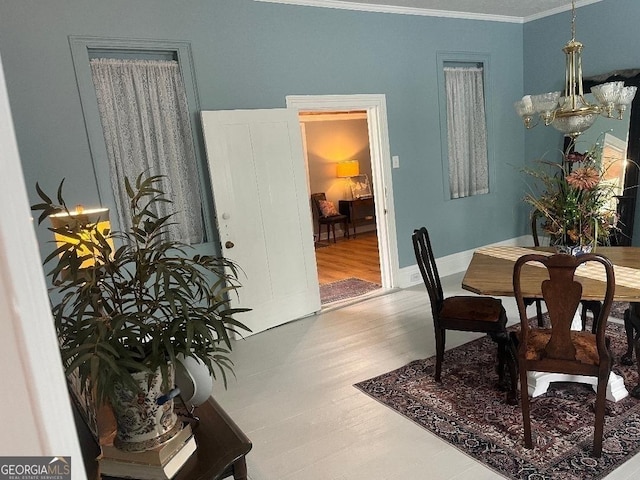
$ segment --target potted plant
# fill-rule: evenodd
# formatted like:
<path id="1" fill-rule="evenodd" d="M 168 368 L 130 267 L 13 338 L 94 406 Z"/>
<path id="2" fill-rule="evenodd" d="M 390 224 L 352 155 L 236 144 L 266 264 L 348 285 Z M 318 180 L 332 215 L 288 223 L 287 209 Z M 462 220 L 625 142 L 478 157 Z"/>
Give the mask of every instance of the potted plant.
<path id="1" fill-rule="evenodd" d="M 178 432 L 172 400 L 166 402 L 173 387 L 174 369 L 179 367 L 179 357 L 194 358 L 205 365 L 212 376 L 221 375 L 226 388 L 228 372 L 232 372 L 230 333 L 250 330 L 233 317 L 247 309 L 229 308 L 228 295 L 238 293 L 238 266 L 223 257 L 207 255 L 187 255 L 190 245 L 165 239 L 164 231 L 173 215 L 158 217 L 153 206 L 161 202 L 170 202 L 159 187 L 163 177 L 140 174 L 133 186 L 127 178 L 125 184 L 133 226 L 125 231 L 101 231 L 97 221 L 91 222 L 81 215 L 74 216 L 67 207 L 62 192 L 64 181 L 59 185 L 56 203 L 36 185 L 37 191 L 43 202 L 32 206 L 32 210 L 41 212 L 39 223 L 56 214 L 66 216 L 68 221 L 49 229 L 65 238 L 43 262 L 55 264 L 50 273 L 52 310 L 59 339 L 61 355 L 68 375 L 75 372 L 81 385 L 92 393 L 99 405 L 108 402 L 112 404 L 117 423 L 116 446 L 126 450 L 141 450 L 152 448 Z"/>
<path id="2" fill-rule="evenodd" d="M 542 230 L 550 236 L 551 243 L 561 251 L 569 253 L 581 253 L 589 251 L 598 244 L 605 245 L 609 244 L 611 234 L 617 230 L 616 193 L 617 185 L 607 178 L 607 171 L 610 166 L 603 158 L 602 145 L 598 142 L 584 153 L 577 153 L 572 142 L 563 154 L 561 163 L 540 160 L 541 169 L 526 168 L 524 172 L 539 181 L 544 190 L 540 193 L 533 190 L 525 195 L 524 201 L 533 207 L 533 214 L 542 219 Z"/>

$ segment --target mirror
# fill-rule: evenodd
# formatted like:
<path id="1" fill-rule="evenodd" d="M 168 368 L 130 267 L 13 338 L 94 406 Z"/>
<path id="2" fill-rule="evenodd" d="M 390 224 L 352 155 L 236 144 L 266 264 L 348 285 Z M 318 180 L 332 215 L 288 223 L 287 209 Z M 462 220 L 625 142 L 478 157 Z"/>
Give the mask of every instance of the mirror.
<path id="1" fill-rule="evenodd" d="M 625 158 L 624 152 L 626 147 L 626 159 L 632 160 L 624 163 L 624 168 L 617 171 L 612 171 L 611 175 L 616 176 L 623 187 L 617 196 L 620 231 L 611 239 L 612 245 L 627 246 L 631 245 L 633 233 L 636 207 L 640 159 L 640 92 L 635 97 L 630 108 L 626 111 L 622 121 L 600 117 L 592 127 L 578 138 L 579 151 L 583 150 L 594 144 L 605 131 L 609 134 L 604 136 L 604 146 L 607 150 L 605 157 L 609 155 L 614 158 Z M 640 69 L 614 71 L 606 74 L 583 79 L 584 92 L 590 92 L 591 87 L 602 83 L 614 81 L 624 81 L 626 86 L 638 86 L 640 91 Z"/>

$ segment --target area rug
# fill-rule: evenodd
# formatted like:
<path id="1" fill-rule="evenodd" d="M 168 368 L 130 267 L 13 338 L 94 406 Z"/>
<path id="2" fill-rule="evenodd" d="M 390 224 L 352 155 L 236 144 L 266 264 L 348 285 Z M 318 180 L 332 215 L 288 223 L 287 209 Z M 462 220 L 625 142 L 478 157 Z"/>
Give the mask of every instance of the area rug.
<path id="1" fill-rule="evenodd" d="M 321 303 L 322 305 L 359 296 L 374 290 L 380 289 L 382 285 L 353 277 L 322 285 L 320 285 L 320 289 Z"/>
<path id="2" fill-rule="evenodd" d="M 494 471 L 509 479 L 560 479 L 564 480 L 601 479 L 640 451 L 640 401 L 630 396 L 616 403 L 607 402 L 602 458 L 592 458 L 595 392 L 588 385 L 573 383 L 553 383 L 548 392 L 531 400 L 531 412 L 534 449 L 525 449 L 520 406 L 506 405 L 505 394 L 497 389 L 496 358 L 496 344 L 486 336 L 445 352 L 441 385 L 434 382 L 435 357 L 414 361 L 401 368 L 355 385 L 358 389 L 428 430 Z M 619 358 L 627 349 L 623 325 L 609 322 L 607 330 L 615 360 L 613 371 L 624 377 L 628 391 L 639 382 L 636 368 L 619 365 Z"/>
<path id="3" fill-rule="evenodd" d="M 629 303 L 627 302 L 613 302 L 611 308 L 609 317 L 613 317 L 622 320 L 623 320 L 624 316 L 624 312 L 628 307 L 629 309 Z"/>

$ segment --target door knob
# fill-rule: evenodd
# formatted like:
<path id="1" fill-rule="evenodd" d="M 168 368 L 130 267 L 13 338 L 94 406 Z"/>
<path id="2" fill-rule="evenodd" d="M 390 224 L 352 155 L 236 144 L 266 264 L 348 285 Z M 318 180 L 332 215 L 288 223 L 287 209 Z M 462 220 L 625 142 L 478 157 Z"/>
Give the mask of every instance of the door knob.
<path id="1" fill-rule="evenodd" d="M 234 243 L 231 241 L 226 241 L 225 246 L 225 248 L 230 249 L 234 247 Z"/>

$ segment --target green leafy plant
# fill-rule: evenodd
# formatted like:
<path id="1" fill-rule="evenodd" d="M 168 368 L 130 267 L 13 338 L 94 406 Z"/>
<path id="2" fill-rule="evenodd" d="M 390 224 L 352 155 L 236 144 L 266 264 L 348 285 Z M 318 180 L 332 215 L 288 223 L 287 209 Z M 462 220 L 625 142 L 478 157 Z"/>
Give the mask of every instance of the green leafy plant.
<path id="1" fill-rule="evenodd" d="M 542 228 L 549 236 L 553 245 L 566 246 L 608 244 L 610 236 L 617 227 L 618 218 L 615 199 L 616 189 L 615 183 L 607 179 L 607 169 L 611 166 L 602 161 L 602 143 L 597 143 L 583 154 L 573 151 L 573 144 L 564 152 L 560 163 L 542 160 L 538 161 L 539 168 L 525 168 L 524 172 L 536 180 L 536 185 L 524 196 L 524 201 L 533 207 L 533 214 L 542 218 Z"/>
<path id="2" fill-rule="evenodd" d="M 95 391 L 98 402 L 102 403 L 112 397 L 116 382 L 136 392 L 139 388 L 130 374 L 134 372 L 154 372 L 160 367 L 166 387 L 168 379 L 168 361 L 176 365 L 176 356 L 194 357 L 205 364 L 212 375 L 221 374 L 226 388 L 228 372 L 232 372 L 230 333 L 250 330 L 235 319 L 235 315 L 249 309 L 229 307 L 229 295 L 237 294 L 239 268 L 230 260 L 212 255 L 187 255 L 190 245 L 164 239 L 164 230 L 171 220 L 172 215 L 158 217 L 153 206 L 160 202 L 170 202 L 159 188 L 162 176 L 145 176 L 141 174 L 132 186 L 127 178 L 125 184 L 132 216 L 132 227 L 126 231 L 100 232 L 98 222 L 87 223 L 77 219 L 49 230 L 65 236 L 66 240 L 46 257 L 44 263 L 54 262 L 54 268 L 50 271 L 52 308 L 63 360 L 68 374 L 77 371 L 81 384 Z M 64 179 L 57 190 L 57 204 L 36 185 L 36 189 L 43 202 L 32 206 L 32 210 L 41 212 L 39 223 L 43 222 L 49 215 L 69 211 L 62 195 Z"/>

